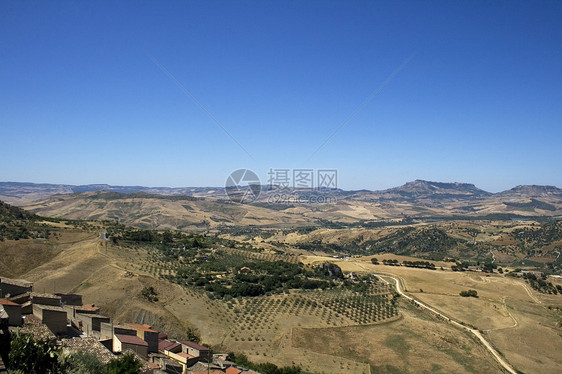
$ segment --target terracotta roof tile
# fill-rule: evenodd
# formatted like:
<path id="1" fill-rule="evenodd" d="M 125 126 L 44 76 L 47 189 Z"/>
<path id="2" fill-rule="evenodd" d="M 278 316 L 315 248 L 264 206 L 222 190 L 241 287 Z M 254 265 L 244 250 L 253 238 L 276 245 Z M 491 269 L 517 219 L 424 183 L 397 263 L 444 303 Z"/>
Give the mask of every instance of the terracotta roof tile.
<path id="1" fill-rule="evenodd" d="M 20 305 L 4 298 L 0 298 L 0 304 L 3 305 L 18 306 Z"/>
<path id="2" fill-rule="evenodd" d="M 129 323 L 128 325 L 136 329 L 149 332 L 154 332 L 156 333 L 157 331 L 151 329 L 151 326 L 143 324 L 144 325 L 138 324 Z"/>
<path id="3" fill-rule="evenodd" d="M 225 373 L 228 374 L 240 374 L 242 371 L 238 369 L 233 367 L 230 367 L 226 369 Z"/>

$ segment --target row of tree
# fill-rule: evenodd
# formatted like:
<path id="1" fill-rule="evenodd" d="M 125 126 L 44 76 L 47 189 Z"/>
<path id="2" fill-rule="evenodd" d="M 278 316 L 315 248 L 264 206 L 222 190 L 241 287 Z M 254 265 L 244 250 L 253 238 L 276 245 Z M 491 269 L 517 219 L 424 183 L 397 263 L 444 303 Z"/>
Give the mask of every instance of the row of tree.
<path id="1" fill-rule="evenodd" d="M 435 270 L 436 268 L 435 264 L 428 261 L 410 261 L 406 260 L 402 262 L 402 266 L 420 268 L 424 268 L 428 269 Z M 383 265 L 392 266 L 401 266 L 398 260 L 394 259 L 386 259 L 382 260 Z M 378 259 L 376 258 L 372 258 L 371 261 L 373 264 L 378 265 L 379 263 Z"/>

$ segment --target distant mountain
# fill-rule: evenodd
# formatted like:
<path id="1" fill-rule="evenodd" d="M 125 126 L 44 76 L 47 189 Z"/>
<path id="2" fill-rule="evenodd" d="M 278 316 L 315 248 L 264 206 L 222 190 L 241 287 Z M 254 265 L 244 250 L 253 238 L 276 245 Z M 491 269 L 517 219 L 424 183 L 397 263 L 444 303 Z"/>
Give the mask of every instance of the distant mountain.
<path id="1" fill-rule="evenodd" d="M 38 214 L 56 217 L 88 219 L 116 219 L 129 224 L 154 228 L 167 228 L 185 225 L 209 228 L 213 226 L 239 224 L 242 218 L 246 224 L 259 225 L 267 222 L 281 225 L 325 220 L 353 222 L 405 217 L 481 217 L 504 213 L 507 217 L 562 216 L 562 190 L 553 186 L 519 186 L 496 194 L 485 191 L 469 183 L 448 183 L 420 180 L 415 180 L 398 187 L 377 191 L 360 190 L 356 191 L 346 191 L 339 189 L 323 191 L 280 191 L 289 198 L 285 202 L 277 199 L 280 192 L 264 186 L 258 200 L 250 205 L 233 204 L 229 200 L 223 187 L 185 187 L 179 188 L 131 186 L 115 186 L 104 184 L 80 185 L 62 185 L 4 182 L 0 183 L 0 200 L 17 205 Z"/>
<path id="2" fill-rule="evenodd" d="M 204 196 L 211 192 L 219 190 L 221 195 L 224 196 L 223 188 L 180 187 L 182 188 L 163 187 L 127 186 L 116 186 L 105 184 L 73 185 L 59 184 L 44 184 L 13 182 L 0 182 L 0 200 L 17 205 L 59 194 L 67 194 L 88 192 L 103 191 L 115 192 L 128 194 L 131 193 L 144 192 L 149 194 L 199 196 L 200 195 Z"/>
<path id="3" fill-rule="evenodd" d="M 477 188 L 474 184 L 453 182 L 455 183 L 446 183 L 421 180 L 416 180 L 408 183 L 401 186 L 385 190 L 379 192 L 382 196 L 401 197 L 409 200 L 422 198 L 429 199 L 464 199 L 485 198 L 494 194 Z"/>
<path id="4" fill-rule="evenodd" d="M 530 185 L 519 185 L 509 190 L 503 191 L 495 195 L 507 197 L 519 197 L 523 196 L 531 198 L 554 196 L 558 196 L 562 198 L 562 189 L 558 188 L 554 186 Z"/>

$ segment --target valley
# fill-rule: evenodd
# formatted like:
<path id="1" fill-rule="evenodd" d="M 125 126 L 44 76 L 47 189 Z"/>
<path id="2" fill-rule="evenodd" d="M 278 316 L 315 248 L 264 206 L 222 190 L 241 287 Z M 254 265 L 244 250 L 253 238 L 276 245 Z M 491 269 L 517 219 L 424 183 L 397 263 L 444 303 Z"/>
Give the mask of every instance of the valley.
<path id="1" fill-rule="evenodd" d="M 15 208 L 6 208 L 5 231 L 28 232 L 16 241 L 7 236 L 0 244 L 4 256 L 0 265 L 7 276 L 28 279 L 42 292 L 79 293 L 113 319 L 148 324 L 183 339 L 188 329 L 199 332 L 203 342 L 221 351 L 243 353 L 252 361 L 298 366 L 310 373 L 349 371 L 360 373 L 412 372 L 413 366 L 424 372 L 500 372 L 504 371 L 556 373 L 561 364 L 556 348 L 562 341 L 562 295 L 532 289 L 531 284 L 515 274 L 526 269 L 555 275 L 559 273 L 560 222 L 541 218 L 524 220 L 441 220 L 430 222 L 414 218 L 380 221 L 346 221 L 310 220 L 306 216 L 293 220 L 291 213 L 277 214 L 276 210 L 214 201 L 146 196 L 111 195 L 96 191 L 93 203 L 89 195 L 69 195 L 72 207 L 53 211 L 48 218 L 28 214 Z M 204 216 L 197 203 L 232 221 L 228 227 L 207 225 L 204 230 L 165 229 L 184 219 L 175 210 L 178 203 L 192 207 L 183 209 L 193 222 Z M 113 217 L 118 206 L 115 202 L 123 203 L 120 214 L 153 215 L 162 211 L 156 231 L 137 221 Z M 432 264 L 435 270 L 405 266 L 422 260 Z M 458 294 L 468 289 L 477 291 L 478 298 L 463 297 Z M 261 226 L 242 224 L 248 216 L 256 217 Z M 156 300 L 146 298 L 145 289 L 153 288 Z M 43 202 L 29 204 L 27 208 L 35 212 Z M 66 195 L 58 196 L 59 203 L 69 203 Z M 412 303 L 412 299 L 429 306 L 429 310 Z M 547 282 L 561 284 L 556 278 L 548 277 Z"/>

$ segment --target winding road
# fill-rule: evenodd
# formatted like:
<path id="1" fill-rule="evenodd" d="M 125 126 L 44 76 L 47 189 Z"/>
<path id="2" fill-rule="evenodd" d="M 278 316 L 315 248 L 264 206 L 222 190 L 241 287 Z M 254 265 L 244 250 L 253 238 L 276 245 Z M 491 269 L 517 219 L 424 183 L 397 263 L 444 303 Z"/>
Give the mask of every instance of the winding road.
<path id="1" fill-rule="evenodd" d="M 430 306 L 406 294 L 401 279 L 393 275 L 384 273 L 378 273 L 366 268 L 364 265 L 356 261 L 356 264 L 365 270 L 377 276 L 386 283 L 390 284 L 384 277 L 390 278 L 394 281 L 397 292 L 403 297 L 418 306 L 429 311 L 453 325 L 469 332 L 478 338 L 478 339 L 491 354 L 500 365 L 508 372 L 512 374 L 516 374 L 518 373 L 495 349 L 483 336 L 478 330 L 467 326 L 449 317 Z M 512 317 L 516 323 L 518 322 Z"/>
<path id="2" fill-rule="evenodd" d="M 387 277 L 393 279 L 395 283 L 397 292 L 406 299 L 423 308 L 444 319 L 455 326 L 466 330 L 476 336 L 484 346 L 493 356 L 500 365 L 507 371 L 512 374 L 518 374 L 500 355 L 486 339 L 482 335 L 480 331 L 464 325 L 454 320 L 426 304 L 408 295 L 403 291 L 401 281 L 393 275 L 385 274 L 374 274 L 380 277 Z"/>

